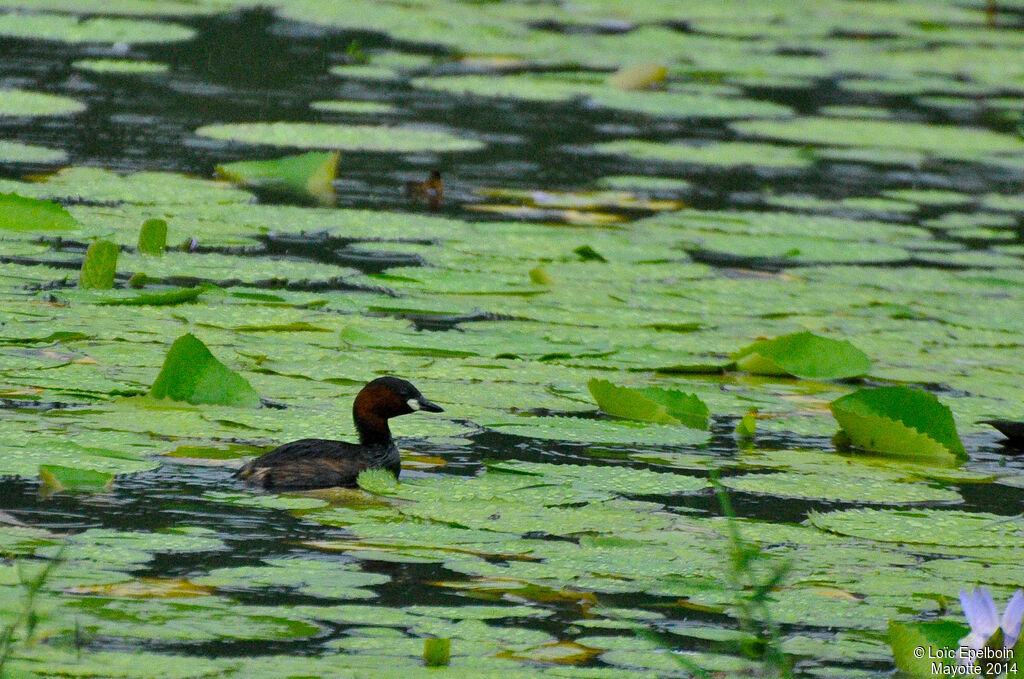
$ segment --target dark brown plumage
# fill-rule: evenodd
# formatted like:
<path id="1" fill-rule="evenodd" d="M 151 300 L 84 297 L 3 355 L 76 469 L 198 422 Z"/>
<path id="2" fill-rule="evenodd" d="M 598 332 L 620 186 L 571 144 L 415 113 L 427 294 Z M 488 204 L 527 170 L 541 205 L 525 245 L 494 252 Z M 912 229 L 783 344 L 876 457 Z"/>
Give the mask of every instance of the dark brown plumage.
<path id="1" fill-rule="evenodd" d="M 418 182 L 412 181 L 406 182 L 405 188 L 406 196 L 410 198 L 418 198 L 426 200 L 431 211 L 438 209 L 443 198 L 444 193 L 443 182 L 440 171 L 434 169 L 427 180 L 423 182 Z"/>
<path id="2" fill-rule="evenodd" d="M 381 377 L 370 382 L 358 393 L 353 405 L 353 417 L 360 440 L 360 444 L 324 439 L 303 439 L 285 444 L 247 463 L 235 476 L 247 482 L 268 489 L 305 489 L 338 486 L 355 487 L 359 473 L 367 469 L 387 469 L 397 477 L 400 472 L 400 455 L 391 435 L 387 419 L 421 410 L 432 412 L 443 412 L 442 408 L 428 400 L 408 381 L 393 377 Z"/>

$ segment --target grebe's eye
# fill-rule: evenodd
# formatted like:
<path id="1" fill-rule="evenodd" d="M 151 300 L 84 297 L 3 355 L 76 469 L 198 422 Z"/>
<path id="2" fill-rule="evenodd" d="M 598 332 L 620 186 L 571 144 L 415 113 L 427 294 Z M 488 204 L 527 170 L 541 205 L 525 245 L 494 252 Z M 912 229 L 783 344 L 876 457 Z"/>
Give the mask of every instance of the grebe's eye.
<path id="1" fill-rule="evenodd" d="M 409 398 L 406 404 L 414 411 L 418 411 L 421 407 L 418 399 L 414 398 Z"/>

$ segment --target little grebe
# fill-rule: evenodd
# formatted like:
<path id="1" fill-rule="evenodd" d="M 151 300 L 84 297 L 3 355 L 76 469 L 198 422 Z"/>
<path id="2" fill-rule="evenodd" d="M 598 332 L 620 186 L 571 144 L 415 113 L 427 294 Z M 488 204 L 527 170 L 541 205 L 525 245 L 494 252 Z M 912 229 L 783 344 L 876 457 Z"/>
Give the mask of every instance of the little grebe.
<path id="1" fill-rule="evenodd" d="M 397 477 L 400 471 L 400 457 L 387 422 L 389 418 L 422 410 L 430 412 L 444 412 L 441 407 L 428 400 L 408 381 L 394 377 L 380 377 L 368 383 L 357 395 L 353 405 L 353 417 L 360 441 L 359 445 L 335 440 L 315 439 L 303 439 L 285 444 L 247 463 L 235 476 L 248 482 L 266 488 L 320 488 L 336 486 L 354 487 L 360 472 L 367 469 L 387 469 Z"/>
<path id="2" fill-rule="evenodd" d="M 438 209 L 443 198 L 444 193 L 443 182 L 440 171 L 433 170 L 426 181 L 422 182 L 410 181 L 405 183 L 405 193 L 408 198 L 418 198 L 426 200 L 430 209 L 434 211 Z"/>

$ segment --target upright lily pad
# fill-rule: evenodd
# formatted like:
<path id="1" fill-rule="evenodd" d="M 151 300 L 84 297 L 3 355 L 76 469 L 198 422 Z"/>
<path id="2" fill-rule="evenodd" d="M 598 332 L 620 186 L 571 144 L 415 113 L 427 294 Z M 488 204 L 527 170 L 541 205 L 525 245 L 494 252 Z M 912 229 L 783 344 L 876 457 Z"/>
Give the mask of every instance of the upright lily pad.
<path id="1" fill-rule="evenodd" d="M 889 641 L 897 667 L 904 672 L 915 677 L 930 677 L 938 675 L 953 675 L 958 663 L 955 658 L 943 657 L 943 651 L 953 652 L 960 647 L 959 640 L 970 631 L 965 625 L 951 621 L 916 622 L 906 623 L 890 621 L 888 633 Z M 936 672 L 936 666 L 942 668 Z"/>
<path id="2" fill-rule="evenodd" d="M 115 274 L 119 251 L 117 245 L 109 241 L 99 240 L 92 243 L 88 249 L 80 272 L 79 285 L 84 288 L 107 289 L 112 288 Z"/>
<path id="3" fill-rule="evenodd" d="M 167 231 L 167 222 L 162 219 L 148 219 L 143 224 L 140 230 L 137 248 L 139 252 L 154 255 L 162 255 L 166 247 Z"/>
<path id="4" fill-rule="evenodd" d="M 244 188 L 273 193 L 324 204 L 332 204 L 336 198 L 332 183 L 336 176 L 340 152 L 310 152 L 271 160 L 253 161 L 242 161 L 218 165 L 216 171 L 219 175 Z"/>
<path id="5" fill-rule="evenodd" d="M 958 435 L 950 410 L 934 396 L 924 391 L 903 387 L 881 387 L 870 389 L 862 389 L 835 400 L 830 405 L 833 414 L 853 445 L 874 452 L 918 458 L 928 458 L 948 462 L 966 459 L 966 452 Z"/>
<path id="6" fill-rule="evenodd" d="M 79 469 L 57 465 L 40 465 L 40 477 L 45 487 L 52 492 L 59 492 L 65 490 L 108 490 L 112 484 L 115 474 L 86 469 Z"/>
<path id="7" fill-rule="evenodd" d="M 588 382 L 588 388 L 602 410 L 611 415 L 626 419 L 667 424 L 682 424 L 688 427 L 699 429 L 708 429 L 709 408 L 696 395 L 688 394 L 675 390 L 666 390 L 653 387 L 638 389 L 617 386 L 608 381 L 594 378 Z"/>
<path id="8" fill-rule="evenodd" d="M 825 338 L 806 331 L 755 342 L 731 355 L 738 368 L 755 374 L 770 375 L 790 375 L 813 379 L 838 379 L 865 375 L 872 367 L 867 355 L 848 341 Z"/>
<path id="9" fill-rule="evenodd" d="M 451 640 L 448 638 L 429 638 L 424 640 L 423 656 L 425 665 L 429 667 L 440 667 L 448 665 L 450 660 L 450 654 Z"/>
<path id="10" fill-rule="evenodd" d="M 60 205 L 51 201 L 25 197 L 14 193 L 0 193 L 0 229 L 19 231 L 38 231 L 65 230 L 74 228 L 78 223 L 70 213 Z"/>
<path id="11" fill-rule="evenodd" d="M 245 379 L 228 368 L 215 357 L 203 343 L 190 333 L 176 339 L 169 351 L 159 374 L 150 391 L 152 397 L 160 399 L 165 398 L 197 404 L 209 404 L 248 407 L 257 407 L 260 402 L 259 395 Z"/>

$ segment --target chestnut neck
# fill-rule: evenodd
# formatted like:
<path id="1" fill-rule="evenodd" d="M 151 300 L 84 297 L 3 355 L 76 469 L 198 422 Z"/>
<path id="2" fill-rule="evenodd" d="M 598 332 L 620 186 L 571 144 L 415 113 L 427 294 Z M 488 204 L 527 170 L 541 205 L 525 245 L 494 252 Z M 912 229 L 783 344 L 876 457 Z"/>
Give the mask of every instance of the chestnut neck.
<path id="1" fill-rule="evenodd" d="M 372 383 L 362 389 L 354 401 L 352 410 L 354 423 L 358 433 L 360 442 L 364 446 L 375 447 L 379 446 L 388 447 L 392 445 L 392 437 L 387 420 L 387 413 L 394 411 L 394 403 L 390 402 L 398 399 L 391 390 L 384 386 Z"/>
<path id="2" fill-rule="evenodd" d="M 392 443 L 392 436 L 386 419 L 375 414 L 368 416 L 365 413 L 360 417 L 358 413 L 354 413 L 354 418 L 355 424 L 359 437 L 360 444 L 369 447 L 389 447 Z"/>

